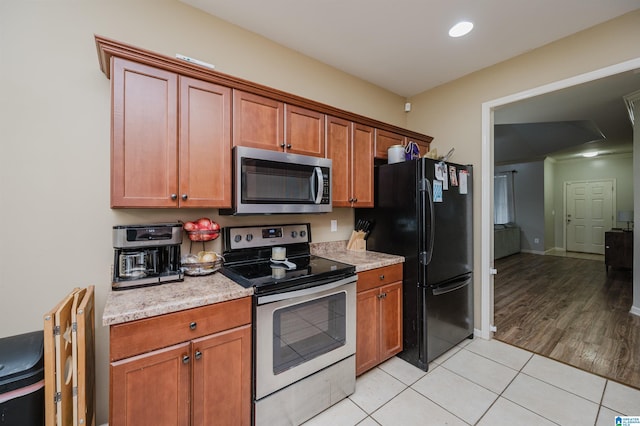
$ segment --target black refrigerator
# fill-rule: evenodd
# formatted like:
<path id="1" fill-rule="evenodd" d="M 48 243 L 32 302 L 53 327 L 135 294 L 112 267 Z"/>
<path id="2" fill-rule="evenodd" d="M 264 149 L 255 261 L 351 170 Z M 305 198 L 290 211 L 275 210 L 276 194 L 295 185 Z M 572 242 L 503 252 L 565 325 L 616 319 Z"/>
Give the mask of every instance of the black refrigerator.
<path id="1" fill-rule="evenodd" d="M 405 256 L 403 283 L 403 350 L 400 357 L 427 372 L 430 362 L 465 339 L 473 337 L 473 268 L 472 167 L 422 158 L 414 160 L 377 166 L 375 173 L 375 208 L 355 210 L 355 220 L 364 219 L 373 223 L 367 242 L 367 250 Z"/>

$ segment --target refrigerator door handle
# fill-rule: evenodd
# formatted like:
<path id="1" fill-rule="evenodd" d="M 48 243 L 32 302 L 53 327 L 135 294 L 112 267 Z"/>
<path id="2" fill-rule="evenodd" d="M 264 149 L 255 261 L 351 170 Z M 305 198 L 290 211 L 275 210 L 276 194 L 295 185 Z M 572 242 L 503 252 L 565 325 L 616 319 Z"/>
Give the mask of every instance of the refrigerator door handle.
<path id="1" fill-rule="evenodd" d="M 434 208 L 433 195 L 432 191 L 431 182 L 427 179 L 425 179 L 426 183 L 425 187 L 426 191 L 426 195 L 428 200 L 429 205 L 429 209 L 430 223 L 428 237 L 429 244 L 426 250 L 426 259 L 424 265 L 428 265 L 432 260 L 434 241 L 434 231 L 435 221 Z M 424 200 L 424 194 L 423 197 L 422 215 L 423 225 L 423 229 L 425 229 L 426 221 L 425 214 L 426 216 L 426 203 Z"/>
<path id="2" fill-rule="evenodd" d="M 472 281 L 472 275 L 466 275 L 461 278 L 458 278 L 451 281 L 442 286 L 436 286 L 432 287 L 432 291 L 434 296 L 449 293 L 460 289 L 469 285 Z"/>

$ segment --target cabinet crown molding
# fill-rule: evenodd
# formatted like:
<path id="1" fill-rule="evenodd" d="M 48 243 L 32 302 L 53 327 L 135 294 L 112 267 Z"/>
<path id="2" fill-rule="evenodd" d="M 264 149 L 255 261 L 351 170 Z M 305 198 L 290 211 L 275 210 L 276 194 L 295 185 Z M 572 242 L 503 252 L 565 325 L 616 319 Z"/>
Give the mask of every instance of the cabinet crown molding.
<path id="1" fill-rule="evenodd" d="M 107 78 L 111 79 L 111 57 L 119 57 L 176 73 L 182 75 L 241 90 L 250 92 L 294 105 L 377 128 L 383 130 L 399 133 L 406 137 L 430 143 L 433 137 L 412 131 L 340 109 L 298 96 L 242 79 L 202 66 L 157 53 L 95 34 L 95 40 L 100 68 Z"/>

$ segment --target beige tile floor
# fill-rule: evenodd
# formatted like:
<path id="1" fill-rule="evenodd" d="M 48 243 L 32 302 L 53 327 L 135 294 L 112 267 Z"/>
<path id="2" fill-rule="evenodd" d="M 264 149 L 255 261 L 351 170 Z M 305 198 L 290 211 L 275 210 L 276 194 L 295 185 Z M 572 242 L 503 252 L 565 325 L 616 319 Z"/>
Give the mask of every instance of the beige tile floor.
<path id="1" fill-rule="evenodd" d="M 489 426 L 514 425 L 578 425 L 615 426 L 614 416 L 640 416 L 640 391 L 495 340 L 476 339 L 465 341 L 430 364 L 429 373 L 424 372 L 396 357 L 357 378 L 355 393 L 307 422 L 308 426 L 393 425 L 403 426 L 420 425 L 485 425 Z"/>

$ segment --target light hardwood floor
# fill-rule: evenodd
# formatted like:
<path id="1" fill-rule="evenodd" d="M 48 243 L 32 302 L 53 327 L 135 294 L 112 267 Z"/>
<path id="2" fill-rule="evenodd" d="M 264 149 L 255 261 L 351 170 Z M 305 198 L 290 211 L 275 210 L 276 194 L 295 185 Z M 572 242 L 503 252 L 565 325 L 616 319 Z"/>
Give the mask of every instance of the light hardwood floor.
<path id="1" fill-rule="evenodd" d="M 495 311 L 496 339 L 622 383 L 640 389 L 640 317 L 628 313 L 632 303 L 632 271 L 611 269 L 607 275 L 603 261 L 521 253 L 495 261 L 495 266 L 498 271 L 495 281 Z"/>

